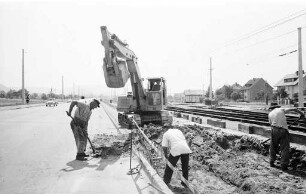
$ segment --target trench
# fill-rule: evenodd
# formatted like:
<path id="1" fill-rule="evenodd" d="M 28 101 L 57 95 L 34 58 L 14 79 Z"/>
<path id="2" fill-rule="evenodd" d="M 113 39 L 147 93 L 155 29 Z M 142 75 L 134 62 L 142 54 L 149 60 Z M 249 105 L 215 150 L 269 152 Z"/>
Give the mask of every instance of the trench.
<path id="1" fill-rule="evenodd" d="M 271 168 L 269 165 L 269 142 L 262 144 L 262 140 L 246 135 L 229 134 L 217 129 L 198 125 L 190 125 L 176 125 L 172 127 L 177 128 L 183 132 L 189 145 L 192 150 L 189 163 L 189 182 L 201 193 L 301 193 L 306 193 L 306 186 L 305 182 L 306 174 L 306 158 L 305 151 L 292 148 L 290 150 L 290 156 L 289 171 L 284 172 L 277 168 Z M 93 142 L 95 148 L 101 152 L 103 158 L 111 155 L 120 155 L 129 152 L 130 139 L 128 134 L 110 135 L 101 134 L 94 137 Z M 155 168 L 159 176 L 163 177 L 165 162 L 162 160 L 151 160 L 154 156 L 151 148 L 143 144 L 142 137 L 136 134 L 133 139 L 134 144 L 138 145 L 138 150 L 144 153 L 153 168 Z M 161 150 L 161 142 L 164 129 L 160 126 L 150 124 L 144 126 L 142 129 L 149 139 L 154 143 L 157 148 Z M 179 176 L 174 174 L 171 181 L 172 191 L 179 194 L 190 193 L 190 190 L 184 188 L 180 183 Z M 278 159 L 276 165 L 278 168 L 280 156 L 278 155 Z M 181 169 L 180 160 L 177 165 L 178 169 Z"/>

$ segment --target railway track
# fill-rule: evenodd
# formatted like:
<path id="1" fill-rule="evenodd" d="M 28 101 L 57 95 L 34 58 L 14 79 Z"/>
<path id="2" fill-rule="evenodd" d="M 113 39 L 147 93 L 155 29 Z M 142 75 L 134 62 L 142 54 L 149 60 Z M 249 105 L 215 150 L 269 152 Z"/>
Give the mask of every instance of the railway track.
<path id="1" fill-rule="evenodd" d="M 191 114 L 199 116 L 208 117 L 226 120 L 234 121 L 243 123 L 247 123 L 259 125 L 264 126 L 270 126 L 268 119 L 268 112 L 262 112 L 252 111 L 233 109 L 224 108 L 220 107 L 215 109 L 202 108 L 200 107 L 182 106 L 178 107 L 174 106 L 168 106 L 165 110 L 184 113 Z M 301 119 L 294 125 L 289 127 L 290 130 L 305 132 L 306 134 L 306 119 Z M 287 117 L 287 121 L 288 125 L 290 125 L 298 119 L 298 116 L 288 115 Z"/>

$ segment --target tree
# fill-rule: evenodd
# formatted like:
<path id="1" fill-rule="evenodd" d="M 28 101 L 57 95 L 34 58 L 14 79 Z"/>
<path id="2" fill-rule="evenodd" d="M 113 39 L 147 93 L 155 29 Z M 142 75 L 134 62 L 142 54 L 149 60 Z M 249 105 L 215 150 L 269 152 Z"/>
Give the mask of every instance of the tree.
<path id="1" fill-rule="evenodd" d="M 47 95 L 44 93 L 41 94 L 41 99 L 46 100 L 48 99 Z"/>
<path id="2" fill-rule="evenodd" d="M 280 87 L 279 89 L 278 87 L 277 94 L 280 98 L 284 98 L 288 97 L 288 93 L 286 92 L 285 87 Z"/>
<path id="3" fill-rule="evenodd" d="M 224 90 L 224 94 L 225 98 L 230 99 L 231 99 L 231 95 L 233 92 L 233 87 L 228 85 L 225 85 L 223 86 Z"/>
<path id="4" fill-rule="evenodd" d="M 233 92 L 231 95 L 231 99 L 235 101 L 236 101 L 241 98 L 241 96 L 239 92 Z"/>
<path id="5" fill-rule="evenodd" d="M 34 93 L 29 96 L 33 99 L 37 99 L 38 98 L 38 94 L 36 93 Z"/>
<path id="6" fill-rule="evenodd" d="M 222 88 L 216 89 L 216 90 L 215 94 L 217 99 L 220 101 L 225 100 L 225 97 L 223 91 L 223 86 Z"/>
<path id="7" fill-rule="evenodd" d="M 6 95 L 8 99 L 9 98 L 11 99 L 14 98 L 18 98 L 15 96 L 18 96 L 17 92 L 14 90 L 9 90 Z"/>
<path id="8" fill-rule="evenodd" d="M 0 93 L 0 98 L 5 98 L 6 96 L 6 95 L 5 91 L 1 90 Z"/>
<path id="9" fill-rule="evenodd" d="M 222 88 L 220 88 L 216 90 L 216 95 L 222 95 L 222 92 L 223 94 Z"/>

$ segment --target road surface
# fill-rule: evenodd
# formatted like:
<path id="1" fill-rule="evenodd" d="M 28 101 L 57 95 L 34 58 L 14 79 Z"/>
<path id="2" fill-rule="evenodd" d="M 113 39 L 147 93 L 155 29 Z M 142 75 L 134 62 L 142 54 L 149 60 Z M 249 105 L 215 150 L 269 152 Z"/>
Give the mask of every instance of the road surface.
<path id="1" fill-rule="evenodd" d="M 66 115 L 65 111 L 69 109 L 69 103 L 65 104 L 60 104 L 56 107 L 50 107 L 40 106 L 27 108 L 15 109 L 11 107 L 7 109 L 4 108 L 0 109 L 0 128 L 1 132 L 0 139 L 0 193 L 97 193 L 158 193 L 152 187 L 148 186 L 149 181 L 144 172 L 132 176 L 126 175 L 129 169 L 129 157 L 110 157 L 106 159 L 94 158 L 85 162 L 75 160 L 76 150 L 74 138 L 69 124 L 71 119 Z M 89 136 L 98 133 L 111 133 L 116 134 L 118 130 L 109 118 L 115 115 L 114 111 L 110 116 L 105 113 L 104 108 L 110 109 L 105 103 L 102 108 L 93 110 L 92 117 L 89 124 Z M 134 158 L 132 162 L 132 167 L 138 166 L 138 161 Z"/>

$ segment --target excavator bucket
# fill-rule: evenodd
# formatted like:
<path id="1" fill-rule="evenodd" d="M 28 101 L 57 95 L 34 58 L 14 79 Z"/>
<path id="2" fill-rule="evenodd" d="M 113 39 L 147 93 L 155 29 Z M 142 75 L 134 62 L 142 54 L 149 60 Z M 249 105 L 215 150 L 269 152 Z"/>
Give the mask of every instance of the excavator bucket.
<path id="1" fill-rule="evenodd" d="M 108 31 L 105 25 L 101 27 L 102 38 L 102 42 L 101 42 L 104 48 L 105 53 L 105 57 L 103 60 L 103 68 L 102 66 L 104 73 L 105 81 L 108 87 L 113 88 L 120 88 L 124 87 L 129 77 L 129 72 L 127 68 L 126 61 L 119 58 L 116 53 L 116 49 L 114 46 L 114 41 L 111 37 L 111 35 Z"/>
<path id="2" fill-rule="evenodd" d="M 103 68 L 106 85 L 111 88 L 120 88 L 124 87 L 129 77 L 129 73 L 126 64 L 127 63 L 123 61 L 116 64 L 116 65 L 112 67 L 108 67 L 108 66 L 104 61 Z"/>

